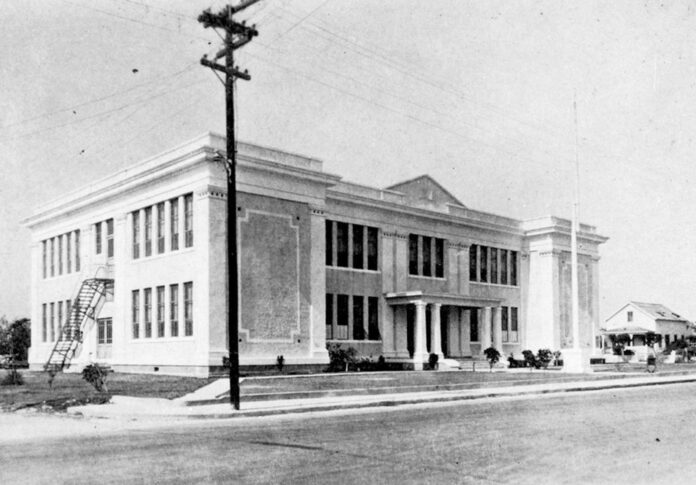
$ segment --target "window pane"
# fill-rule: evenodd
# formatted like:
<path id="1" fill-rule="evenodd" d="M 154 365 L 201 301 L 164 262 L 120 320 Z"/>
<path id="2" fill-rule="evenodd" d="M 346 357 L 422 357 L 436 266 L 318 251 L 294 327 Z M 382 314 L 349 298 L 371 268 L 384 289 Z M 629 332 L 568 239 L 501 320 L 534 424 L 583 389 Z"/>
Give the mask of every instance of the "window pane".
<path id="1" fill-rule="evenodd" d="M 328 340 L 333 339 L 333 294 L 326 294 L 325 316 L 326 334 L 326 339 Z"/>
<path id="2" fill-rule="evenodd" d="M 431 237 L 422 236 L 422 276 L 432 276 L 432 253 L 431 249 L 432 239 Z"/>
<path id="3" fill-rule="evenodd" d="M 145 214 L 145 257 L 152 255 L 152 207 L 147 207 L 144 212 Z"/>
<path id="4" fill-rule="evenodd" d="M 186 336 L 193 336 L 193 283 L 189 282 L 184 284 L 184 307 L 185 327 L 184 331 Z"/>
<path id="5" fill-rule="evenodd" d="M 500 249 L 500 283 L 504 285 L 508 285 L 508 255 L 509 251 Z"/>
<path id="6" fill-rule="evenodd" d="M 363 247 L 363 226 L 353 224 L 353 238 L 352 242 L 353 246 L 352 250 L 353 260 L 353 268 L 362 269 L 363 267 L 363 256 L 364 252 Z"/>
<path id="7" fill-rule="evenodd" d="M 178 312 L 179 292 L 179 288 L 178 284 L 170 285 L 170 334 L 173 338 L 178 336 Z"/>
<path id="8" fill-rule="evenodd" d="M 339 294 L 337 297 L 337 327 L 336 327 L 338 335 L 336 337 L 339 339 L 348 339 L 348 328 L 349 310 L 348 312 L 349 299 L 348 295 L 343 295 Z"/>
<path id="9" fill-rule="evenodd" d="M 469 249 L 469 281 L 477 281 L 477 264 L 478 260 L 477 251 L 477 245 L 472 244 Z"/>
<path id="10" fill-rule="evenodd" d="M 510 285 L 517 286 L 517 263 L 518 257 L 517 259 L 518 253 L 515 251 L 511 251 L 510 257 Z"/>
<path id="11" fill-rule="evenodd" d="M 442 278 L 444 275 L 444 240 L 436 237 L 435 242 L 435 277 Z"/>
<path id="12" fill-rule="evenodd" d="M 353 340 L 363 340 L 365 339 L 363 311 L 364 298 L 361 296 L 353 296 Z"/>
<path id="13" fill-rule="evenodd" d="M 165 207 L 163 202 L 157 204 L 157 230 L 156 234 L 157 242 L 157 250 L 158 254 L 164 253 L 165 231 Z"/>
<path id="14" fill-rule="evenodd" d="M 495 248 L 490 248 L 490 282 L 494 284 L 498 284 L 498 265 L 497 261 L 498 255 L 498 250 Z"/>
<path id="15" fill-rule="evenodd" d="M 101 222 L 95 224 L 95 253 L 97 254 L 101 254 L 102 248 L 102 227 Z"/>
<path id="16" fill-rule="evenodd" d="M 113 223 L 113 219 L 109 219 L 106 221 L 107 231 L 107 258 L 113 258 L 114 254 L 114 242 Z"/>
<path id="17" fill-rule="evenodd" d="M 42 270 L 43 278 L 47 278 L 47 243 L 46 241 L 42 241 Z"/>
<path id="18" fill-rule="evenodd" d="M 152 335 L 152 292 L 151 288 L 146 288 L 144 291 L 144 306 L 145 328 L 145 338 L 150 338 Z"/>
<path id="19" fill-rule="evenodd" d="M 51 238 L 50 241 L 50 274 L 52 278 L 55 274 L 55 238 Z"/>
<path id="20" fill-rule="evenodd" d="M 46 342 L 48 337 L 47 312 L 47 304 L 45 303 L 43 304 L 42 305 L 42 342 Z"/>
<path id="21" fill-rule="evenodd" d="M 378 229 L 374 227 L 367 227 L 368 235 L 368 249 L 368 270 L 378 270 Z"/>
<path id="22" fill-rule="evenodd" d="M 501 307 L 501 318 L 502 340 L 504 342 L 509 342 L 509 336 L 508 311 L 508 307 Z"/>
<path id="23" fill-rule="evenodd" d="M 327 266 L 333 266 L 333 221 L 327 220 L 325 226 L 325 233 L 326 253 L 325 257 Z"/>
<path id="24" fill-rule="evenodd" d="M 480 280 L 482 282 L 488 282 L 488 271 L 487 273 L 488 266 L 487 262 L 488 258 L 488 248 L 484 246 L 480 246 L 479 250 Z"/>
<path id="25" fill-rule="evenodd" d="M 179 212 L 178 199 L 176 198 L 171 200 L 170 201 L 170 235 L 171 241 L 170 240 L 171 250 L 179 250 Z"/>
<path id="26" fill-rule="evenodd" d="M 164 286 L 158 286 L 157 289 L 157 316 L 156 314 L 157 322 L 157 337 L 164 337 L 165 331 L 165 304 L 164 300 L 165 296 L 164 294 L 165 290 Z"/>
<path id="27" fill-rule="evenodd" d="M 337 240 L 337 266 L 342 267 L 348 267 L 348 223 L 336 222 Z"/>
<path id="28" fill-rule="evenodd" d="M 409 275 L 418 275 L 418 235 L 410 234 L 409 237 Z"/>
<path id="29" fill-rule="evenodd" d="M 193 198 L 192 194 L 187 194 L 184 198 L 184 203 L 185 217 L 184 221 L 185 235 L 185 247 L 193 247 Z"/>
<path id="30" fill-rule="evenodd" d="M 75 270 L 79 272 L 80 270 L 80 266 L 81 262 L 80 257 L 80 231 L 76 229 L 75 234 Z"/>
<path id="31" fill-rule="evenodd" d="M 369 340 L 381 340 L 379 328 L 379 323 L 378 304 L 379 300 L 378 297 L 368 297 L 368 323 Z"/>
<path id="32" fill-rule="evenodd" d="M 72 271 L 72 252 L 71 237 L 72 235 L 73 234 L 69 233 L 65 235 L 66 241 L 66 272 L 69 273 Z"/>
<path id="33" fill-rule="evenodd" d="M 62 276 L 63 270 L 63 239 L 62 235 L 57 237 L 58 241 L 58 274 Z"/>
<path id="34" fill-rule="evenodd" d="M 470 318 L 470 342 L 479 342 L 479 326 L 478 309 L 473 308 L 469 310 Z"/>
<path id="35" fill-rule="evenodd" d="M 139 290 L 133 290 L 132 293 L 132 337 L 135 339 L 139 338 L 139 332 L 140 328 L 139 321 L 140 323 L 139 306 L 139 300 L 140 296 L 139 294 Z"/>
<path id="36" fill-rule="evenodd" d="M 132 232 L 133 236 L 132 245 L 133 258 L 135 259 L 139 258 L 140 254 L 140 247 L 139 243 L 140 239 L 140 216 L 139 211 L 132 212 Z"/>

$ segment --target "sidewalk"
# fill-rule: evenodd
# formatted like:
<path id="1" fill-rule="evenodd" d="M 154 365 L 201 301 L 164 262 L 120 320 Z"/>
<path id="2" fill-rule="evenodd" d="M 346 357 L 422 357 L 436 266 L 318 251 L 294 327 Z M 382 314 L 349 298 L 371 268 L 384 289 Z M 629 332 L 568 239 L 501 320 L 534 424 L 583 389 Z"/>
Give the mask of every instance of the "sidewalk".
<path id="1" fill-rule="evenodd" d="M 138 420 L 254 417 L 320 411 L 326 411 L 384 406 L 394 406 L 424 403 L 436 403 L 471 400 L 487 398 L 542 395 L 546 394 L 627 388 L 692 382 L 696 382 L 696 373 L 637 374 L 613 374 L 591 379 L 521 385 L 515 385 L 513 381 L 505 382 L 497 387 L 480 387 L 471 389 L 425 391 L 417 392 L 412 391 L 377 394 L 361 393 L 349 395 L 337 395 L 336 391 L 328 391 L 319 397 L 299 397 L 292 399 L 245 400 L 242 395 L 240 411 L 235 411 L 227 401 L 210 404 L 188 405 L 185 399 L 175 400 L 114 396 L 110 404 L 80 406 L 68 408 L 68 414 L 89 417 L 113 418 Z"/>

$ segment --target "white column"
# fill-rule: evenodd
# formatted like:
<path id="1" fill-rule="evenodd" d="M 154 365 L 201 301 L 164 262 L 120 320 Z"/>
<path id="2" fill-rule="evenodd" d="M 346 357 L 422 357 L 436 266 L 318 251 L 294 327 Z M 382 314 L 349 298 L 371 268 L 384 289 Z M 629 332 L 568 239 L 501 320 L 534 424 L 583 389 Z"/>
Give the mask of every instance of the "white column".
<path id="1" fill-rule="evenodd" d="M 430 304 L 431 316 L 431 346 L 430 353 L 437 354 L 440 359 L 444 359 L 441 342 L 441 304 L 437 303 Z"/>
<path id="2" fill-rule="evenodd" d="M 413 361 L 415 370 L 422 370 L 424 361 L 427 360 L 426 343 L 426 317 L 425 313 L 426 309 L 426 303 L 421 301 L 414 302 L 416 310 L 415 315 L 414 350 Z"/>
<path id="3" fill-rule="evenodd" d="M 494 347 L 503 355 L 502 330 L 502 314 L 501 307 L 492 307 L 493 317 L 493 323 Z"/>
<path id="4" fill-rule="evenodd" d="M 481 347 L 480 351 L 482 355 L 485 349 L 491 346 L 492 341 L 491 334 L 491 307 L 484 307 L 481 313 L 481 328 L 480 343 Z"/>

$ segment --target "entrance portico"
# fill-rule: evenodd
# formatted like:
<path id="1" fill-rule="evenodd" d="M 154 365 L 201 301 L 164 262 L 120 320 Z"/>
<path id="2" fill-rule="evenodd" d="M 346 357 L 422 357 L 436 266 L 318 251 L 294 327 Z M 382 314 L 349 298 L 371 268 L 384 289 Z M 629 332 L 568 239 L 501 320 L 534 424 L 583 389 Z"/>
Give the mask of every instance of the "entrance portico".
<path id="1" fill-rule="evenodd" d="M 441 359 L 447 356 L 471 356 L 470 314 L 473 311 L 480 311 L 481 317 L 473 320 L 480 323 L 479 341 L 480 345 L 479 352 L 492 345 L 502 350 L 502 340 L 501 299 L 465 296 L 456 294 L 428 293 L 420 291 L 397 292 L 385 294 L 386 303 L 393 309 L 392 333 L 394 342 L 385 342 L 385 353 L 392 358 L 412 359 L 415 370 L 422 369 L 430 354 L 436 354 Z"/>

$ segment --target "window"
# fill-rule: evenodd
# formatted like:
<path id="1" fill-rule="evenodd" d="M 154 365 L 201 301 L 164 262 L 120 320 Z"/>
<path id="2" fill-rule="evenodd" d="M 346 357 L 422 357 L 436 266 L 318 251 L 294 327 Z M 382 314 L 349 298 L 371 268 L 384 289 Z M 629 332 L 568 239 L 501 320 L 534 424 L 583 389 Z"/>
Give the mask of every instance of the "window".
<path id="1" fill-rule="evenodd" d="M 189 194 L 184 197 L 184 205 L 185 217 L 184 221 L 185 237 L 185 247 L 193 247 L 193 195 Z"/>
<path id="2" fill-rule="evenodd" d="M 487 262 L 488 260 L 488 248 L 482 245 L 479 249 L 479 263 L 480 273 L 479 278 L 480 276 L 479 282 L 488 282 L 488 270 L 487 272 L 488 266 Z"/>
<path id="3" fill-rule="evenodd" d="M 432 238 L 424 236 L 422 238 L 422 276 L 432 276 Z"/>
<path id="4" fill-rule="evenodd" d="M 78 230 L 76 231 L 75 232 L 75 271 L 79 272 L 80 270 L 80 263 L 81 265 L 80 256 L 80 231 Z"/>
<path id="5" fill-rule="evenodd" d="M 470 342 L 479 342 L 479 320 L 478 315 L 479 317 L 478 309 L 474 308 L 469 311 L 470 317 Z"/>
<path id="6" fill-rule="evenodd" d="M 95 224 L 95 253 L 97 254 L 101 254 L 102 250 L 102 226 L 101 222 Z"/>
<path id="7" fill-rule="evenodd" d="M 193 282 L 188 282 L 184 284 L 184 309 L 185 327 L 184 332 L 185 336 L 193 336 Z"/>
<path id="8" fill-rule="evenodd" d="M 478 259 L 477 252 L 478 245 L 472 244 L 469 249 L 469 281 L 478 281 L 477 274 L 477 263 Z"/>
<path id="9" fill-rule="evenodd" d="M 51 277 L 55 276 L 55 238 L 51 238 L 50 241 L 50 275 Z"/>
<path id="10" fill-rule="evenodd" d="M 112 318 L 103 318 L 97 320 L 98 334 L 98 344 L 105 345 L 112 344 Z"/>
<path id="11" fill-rule="evenodd" d="M 500 252 L 500 284 L 504 285 L 508 285 L 508 251 L 501 249 Z"/>
<path id="12" fill-rule="evenodd" d="M 178 327 L 179 299 L 179 284 L 174 284 L 170 286 L 170 333 L 172 337 L 177 337 L 179 332 L 178 331 Z"/>
<path id="13" fill-rule="evenodd" d="M 325 256 L 326 266 L 333 266 L 333 228 L 334 222 L 327 220 L 325 226 L 326 255 Z"/>
<path id="14" fill-rule="evenodd" d="M 163 286 L 157 286 L 157 316 L 156 314 L 157 321 L 157 337 L 164 337 L 165 331 L 165 303 L 164 299 L 165 287 Z"/>
<path id="15" fill-rule="evenodd" d="M 490 248 L 490 281 L 493 285 L 498 283 L 498 250 L 495 248 Z"/>
<path id="16" fill-rule="evenodd" d="M 339 267 L 348 267 L 348 223 L 338 222 L 336 224 L 336 230 L 337 236 L 336 240 L 337 250 L 337 258 L 336 265 Z"/>
<path id="17" fill-rule="evenodd" d="M 139 290 L 133 290 L 132 293 L 132 339 L 138 339 L 140 335 L 140 316 L 139 311 L 140 301 L 140 294 Z"/>
<path id="18" fill-rule="evenodd" d="M 66 322 L 67 322 L 70 320 L 71 316 L 71 309 L 72 311 L 71 300 L 69 299 L 67 300 L 66 300 L 65 304 Z"/>
<path id="19" fill-rule="evenodd" d="M 144 291 L 144 328 L 145 338 L 150 338 L 152 335 L 152 289 L 147 287 Z"/>
<path id="20" fill-rule="evenodd" d="M 517 286 L 517 251 L 511 251 L 510 256 L 510 285 Z"/>
<path id="21" fill-rule="evenodd" d="M 364 300 L 363 296 L 353 296 L 353 340 L 365 340 L 364 321 Z"/>
<path id="22" fill-rule="evenodd" d="M 410 233 L 409 238 L 409 275 L 419 275 L 418 268 L 418 236 Z"/>
<path id="23" fill-rule="evenodd" d="M 114 226 L 113 219 L 108 219 L 106 222 L 106 229 L 107 251 L 107 258 L 114 258 Z"/>
<path id="24" fill-rule="evenodd" d="M 359 269 L 363 269 L 364 244 L 363 237 L 364 231 L 364 227 L 360 225 L 353 224 L 352 226 L 353 232 L 352 236 L 353 236 L 352 244 L 353 268 Z"/>
<path id="25" fill-rule="evenodd" d="M 47 318 L 47 304 L 45 303 L 43 304 L 42 305 L 42 342 L 46 342 L 48 337 Z"/>
<path id="26" fill-rule="evenodd" d="M 170 200 L 170 239 L 171 250 L 179 250 L 179 210 L 178 199 L 176 198 Z"/>
<path id="27" fill-rule="evenodd" d="M 55 340 L 55 305 L 54 303 L 50 303 L 50 323 L 49 327 L 50 335 L 50 340 L 51 342 Z"/>
<path id="28" fill-rule="evenodd" d="M 65 235 L 66 239 L 66 273 L 71 273 L 72 269 L 72 256 L 71 239 L 72 235 L 73 234 L 69 233 Z"/>
<path id="29" fill-rule="evenodd" d="M 47 241 L 43 240 L 45 241 L 42 241 L 42 271 L 44 280 L 47 276 Z"/>
<path id="30" fill-rule="evenodd" d="M 63 236 L 59 236 L 57 237 L 58 243 L 58 274 L 61 275 L 63 274 Z"/>
<path id="31" fill-rule="evenodd" d="M 435 242 L 435 277 L 441 278 L 444 277 L 444 240 L 436 237 Z"/>
<path id="32" fill-rule="evenodd" d="M 337 318 L 336 325 L 337 332 L 336 339 L 348 339 L 348 328 L 349 312 L 348 307 L 349 303 L 349 299 L 348 295 L 340 294 L 337 297 Z"/>
<path id="33" fill-rule="evenodd" d="M 145 232 L 145 257 L 151 256 L 152 252 L 152 207 L 147 207 L 144 212 Z"/>
<path id="34" fill-rule="evenodd" d="M 61 331 L 63 323 L 63 303 L 64 302 L 61 301 L 57 302 L 57 336 L 60 340 Z"/>
<path id="35" fill-rule="evenodd" d="M 140 215 L 139 211 L 132 212 L 132 235 L 133 233 L 132 245 L 133 259 L 138 259 L 140 256 Z"/>
<path id="36" fill-rule="evenodd" d="M 367 265 L 369 270 L 378 270 L 378 229 L 374 227 L 367 227 L 367 243 L 368 261 Z"/>
<path id="37" fill-rule="evenodd" d="M 501 310 L 501 319 L 502 341 L 505 342 L 509 342 L 509 322 L 508 307 L 501 307 L 500 312 Z"/>
<path id="38" fill-rule="evenodd" d="M 381 340 L 379 328 L 378 297 L 374 297 L 370 296 L 368 299 L 368 340 Z"/>
<path id="39" fill-rule="evenodd" d="M 632 322 L 633 320 L 633 313 L 632 311 L 628 311 L 627 314 L 627 322 Z"/>
<path id="40" fill-rule="evenodd" d="M 511 310 L 510 318 L 511 316 L 510 329 L 510 342 L 518 342 L 518 307 L 511 307 L 510 312 Z"/>
<path id="41" fill-rule="evenodd" d="M 328 294 L 327 292 L 326 296 L 325 315 L 326 335 L 326 339 L 329 340 L 333 339 L 333 302 L 334 304 L 333 294 Z"/>
<path id="42" fill-rule="evenodd" d="M 157 203 L 157 231 L 156 235 L 157 241 L 157 250 L 158 254 L 164 253 L 165 247 L 165 211 L 164 202 Z"/>

